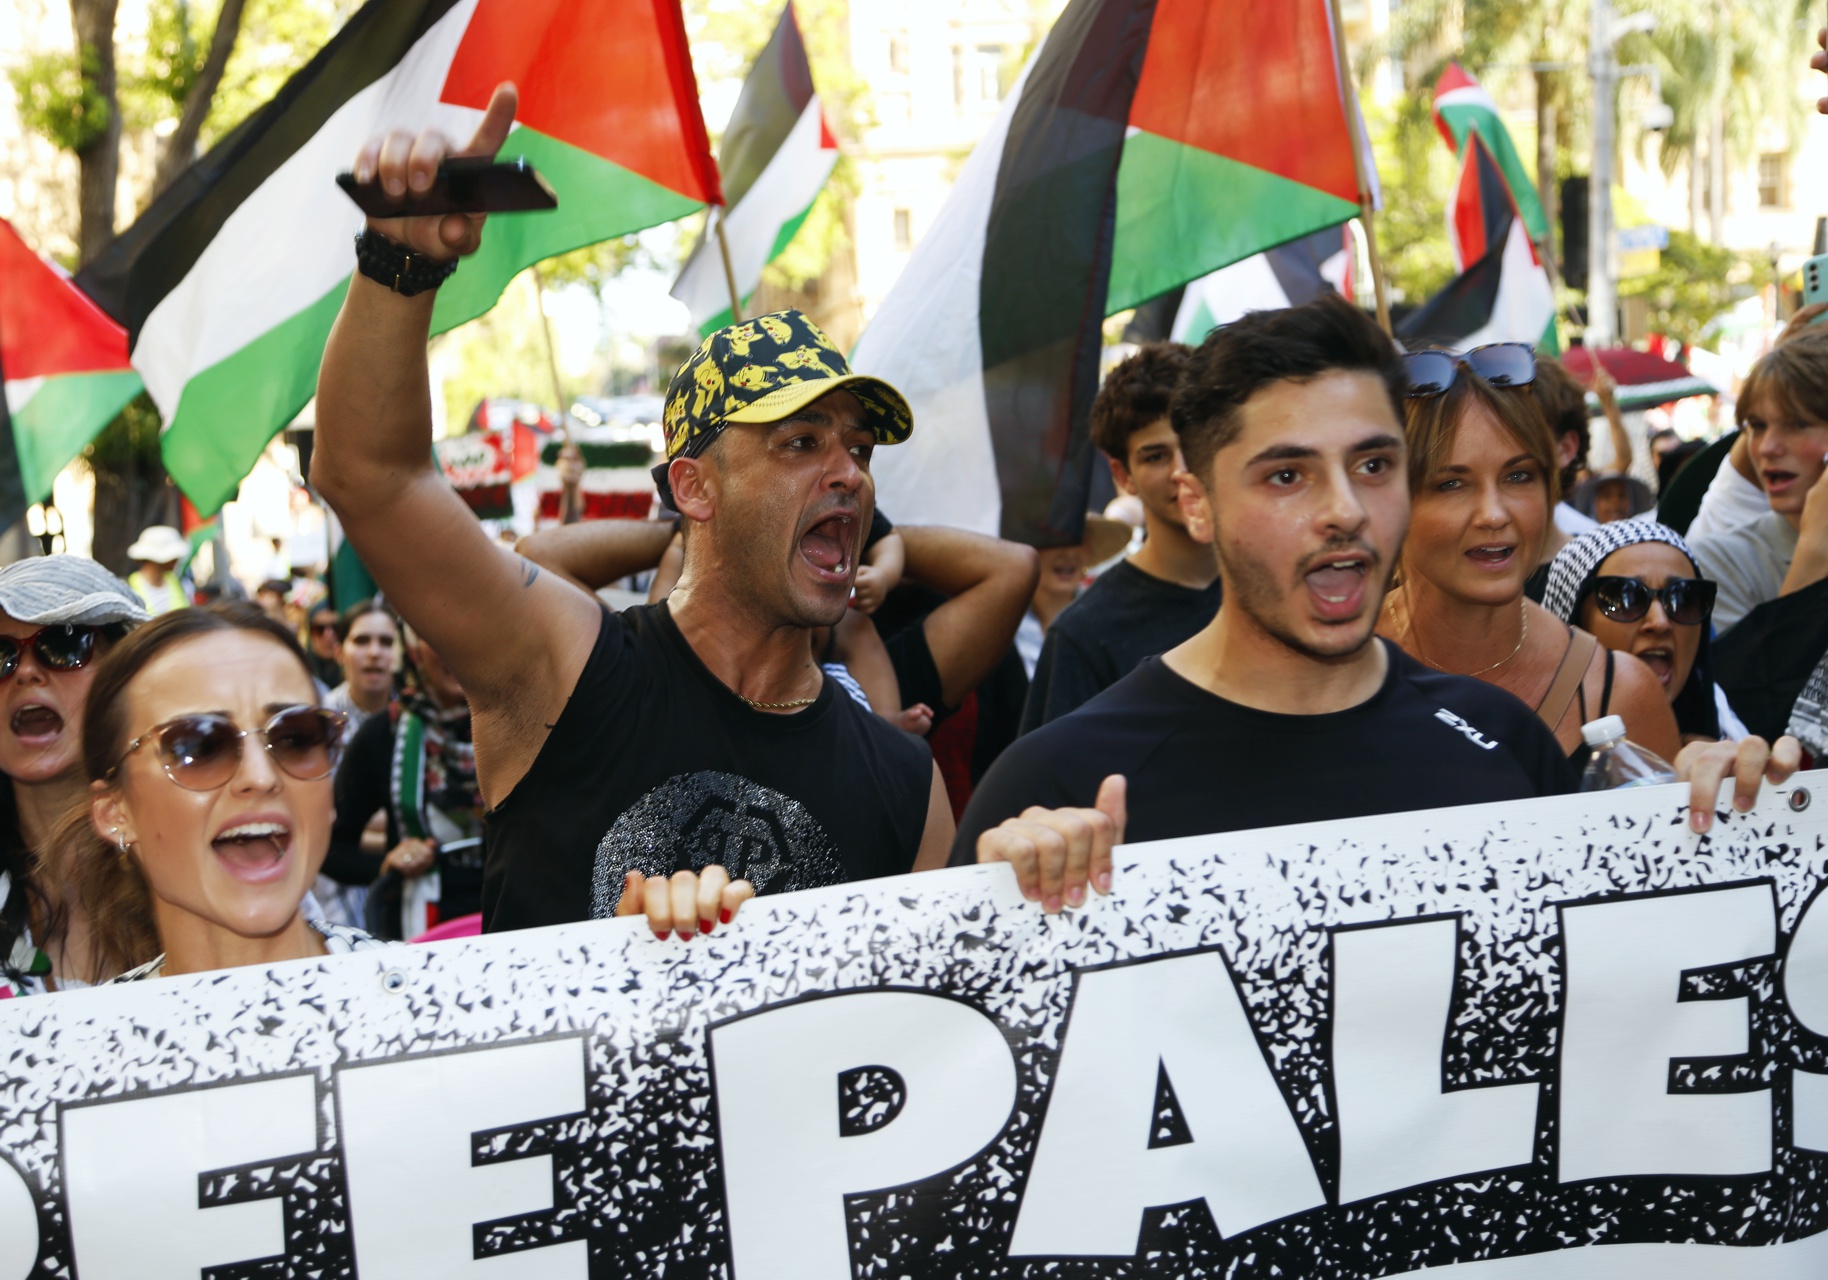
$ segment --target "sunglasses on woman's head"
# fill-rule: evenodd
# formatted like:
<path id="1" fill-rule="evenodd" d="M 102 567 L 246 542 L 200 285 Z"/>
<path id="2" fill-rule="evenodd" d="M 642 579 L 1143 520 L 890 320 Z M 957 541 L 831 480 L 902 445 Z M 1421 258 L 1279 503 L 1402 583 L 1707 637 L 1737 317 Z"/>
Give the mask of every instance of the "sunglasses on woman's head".
<path id="1" fill-rule="evenodd" d="M 1699 578 L 1671 578 L 1660 588 L 1651 588 L 1641 580 L 1633 577 L 1601 576 L 1593 580 L 1591 594 L 1602 614 L 1610 620 L 1626 623 L 1636 622 L 1647 615 L 1652 599 L 1660 600 L 1665 614 L 1672 623 L 1688 626 L 1699 625 L 1709 619 L 1717 591 L 1717 582 Z"/>
<path id="2" fill-rule="evenodd" d="M 1502 343 L 1482 346 L 1462 354 L 1433 350 L 1408 353 L 1405 357 L 1409 383 L 1408 398 L 1423 398 L 1447 393 L 1458 377 L 1460 368 L 1467 367 L 1493 387 L 1514 388 L 1529 385 L 1535 377 L 1535 356 L 1532 347 L 1522 343 Z"/>
<path id="3" fill-rule="evenodd" d="M 44 628 L 26 637 L 0 637 L 0 681 L 15 674 L 24 653 L 29 647 L 39 664 L 47 670 L 65 672 L 82 668 L 94 655 L 95 629 L 81 626 L 61 625 Z"/>
<path id="4" fill-rule="evenodd" d="M 151 742 L 166 774 L 175 784 L 192 791 L 213 791 L 230 782 L 241 764 L 244 740 L 251 734 L 258 734 L 279 770 L 300 781 L 317 781 L 331 776 L 340 754 L 345 716 L 323 707 L 299 706 L 281 711 L 259 729 L 240 729 L 232 719 L 216 713 L 200 713 L 174 718 L 150 729 L 129 744 L 108 774 L 111 779 L 135 751 Z"/>

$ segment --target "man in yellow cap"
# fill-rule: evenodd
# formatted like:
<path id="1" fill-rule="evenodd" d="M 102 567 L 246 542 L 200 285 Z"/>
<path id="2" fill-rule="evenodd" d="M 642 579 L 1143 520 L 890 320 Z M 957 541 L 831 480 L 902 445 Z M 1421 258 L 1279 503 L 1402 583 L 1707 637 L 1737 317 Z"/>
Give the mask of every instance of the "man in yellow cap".
<path id="1" fill-rule="evenodd" d="M 471 701 L 479 786 L 490 808 L 483 892 L 484 928 L 507 929 L 645 911 L 656 932 L 690 935 L 716 927 L 750 893 L 809 888 L 944 864 L 954 829 L 945 791 L 925 744 L 887 725 L 826 680 L 811 654 L 809 630 L 843 617 L 873 509 L 872 449 L 906 439 L 913 425 L 906 401 L 886 383 L 854 374 L 820 331 L 796 311 L 767 316 L 713 334 L 672 381 L 664 415 L 668 459 L 656 476 L 685 527 L 685 573 L 667 602 L 610 613 L 584 591 L 495 546 L 432 464 L 426 348 L 436 287 L 481 240 L 480 215 L 370 220 L 320 374 L 313 479 L 393 607 L 449 664 Z M 451 145 L 433 132 L 373 139 L 355 166 L 391 190 L 423 189 Z M 499 91 L 466 153 L 493 154 L 512 120 L 512 91 Z"/>

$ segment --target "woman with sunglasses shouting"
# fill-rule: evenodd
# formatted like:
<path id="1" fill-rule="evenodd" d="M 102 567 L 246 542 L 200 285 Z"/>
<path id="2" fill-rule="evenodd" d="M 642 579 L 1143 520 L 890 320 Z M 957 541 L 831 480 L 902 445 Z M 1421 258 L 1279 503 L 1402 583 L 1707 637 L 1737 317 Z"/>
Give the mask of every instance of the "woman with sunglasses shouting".
<path id="1" fill-rule="evenodd" d="M 79 963 L 86 923 L 55 874 L 48 874 L 43 862 L 56 824 L 79 800 L 87 781 L 83 769 L 80 728 L 97 660 L 148 614 L 127 585 L 89 558 L 63 554 L 22 560 L 0 569 L 0 768 L 8 785 L 0 786 L 0 996 L 32 994 L 86 983 L 98 976 Z"/>
<path id="2" fill-rule="evenodd" d="M 127 638 L 98 672 L 84 718 L 84 764 L 92 783 L 89 809 L 66 822 L 57 846 L 89 912 L 93 965 L 130 979 L 270 963 L 382 945 L 359 930 L 305 917 L 300 907 L 327 851 L 332 820 L 332 777 L 341 742 L 341 715 L 315 705 L 316 691 L 300 647 L 290 630 L 248 603 L 169 612 Z"/>
<path id="3" fill-rule="evenodd" d="M 1534 352 L 1525 344 L 1498 344 L 1458 356 L 1432 350 L 1407 355 L 1410 381 L 1406 428 L 1412 515 L 1396 585 L 1387 598 L 1378 630 L 1424 664 L 1455 674 L 1472 676 L 1506 689 L 1537 711 L 1571 757 L 1584 758 L 1581 724 L 1611 713 L 1624 717 L 1631 739 L 1672 760 L 1680 747 L 1675 721 L 1656 676 L 1636 658 L 1603 650 L 1591 635 L 1573 628 L 1524 596 L 1526 582 L 1539 563 L 1558 494 L 1559 460 L 1549 427 L 1529 388 L 1535 377 Z"/>
<path id="4" fill-rule="evenodd" d="M 1674 712 L 1683 742 L 1746 738 L 1747 732 L 1711 676 L 1710 624 L 1717 584 L 1703 577 L 1685 540 L 1672 529 L 1649 521 L 1629 520 L 1606 525 L 1569 542 L 1552 561 L 1543 605 L 1565 621 L 1578 622 L 1609 650 L 1631 654 L 1650 668 L 1660 682 Z"/>

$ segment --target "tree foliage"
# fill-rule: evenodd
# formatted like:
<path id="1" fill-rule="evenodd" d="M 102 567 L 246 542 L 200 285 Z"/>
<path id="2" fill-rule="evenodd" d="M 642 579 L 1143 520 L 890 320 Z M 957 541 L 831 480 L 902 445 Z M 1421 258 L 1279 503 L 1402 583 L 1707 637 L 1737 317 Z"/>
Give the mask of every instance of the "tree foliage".
<path id="1" fill-rule="evenodd" d="M 1619 282 L 1621 298 L 1642 297 L 1647 304 L 1649 329 L 1689 344 L 1699 341 L 1708 323 L 1748 296 L 1770 285 L 1771 273 L 1768 261 L 1760 255 L 1739 253 L 1709 244 L 1687 231 L 1670 230 L 1668 247 L 1662 252 L 1656 273 Z"/>
<path id="2" fill-rule="evenodd" d="M 108 102 L 94 83 L 100 56 L 93 47 L 85 47 L 80 56 L 75 51 L 45 51 L 26 56 L 9 74 L 22 124 L 63 150 L 81 152 L 104 134 L 109 122 Z"/>

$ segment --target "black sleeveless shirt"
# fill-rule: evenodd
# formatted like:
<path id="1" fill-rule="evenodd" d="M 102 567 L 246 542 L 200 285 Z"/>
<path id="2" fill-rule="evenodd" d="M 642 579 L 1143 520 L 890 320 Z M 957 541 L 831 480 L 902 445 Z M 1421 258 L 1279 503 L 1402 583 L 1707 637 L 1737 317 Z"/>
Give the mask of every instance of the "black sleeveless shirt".
<path id="1" fill-rule="evenodd" d="M 664 603 L 604 614 L 597 642 L 561 715 L 527 774 L 487 817 L 482 902 L 485 931 L 517 929 L 613 915 L 628 869 L 654 875 L 718 864 L 753 883 L 758 893 L 791 891 L 908 872 L 917 854 L 927 815 L 932 774 L 927 745 L 868 712 L 827 678 L 814 705 L 789 715 L 754 711 L 707 669 L 681 636 Z"/>

